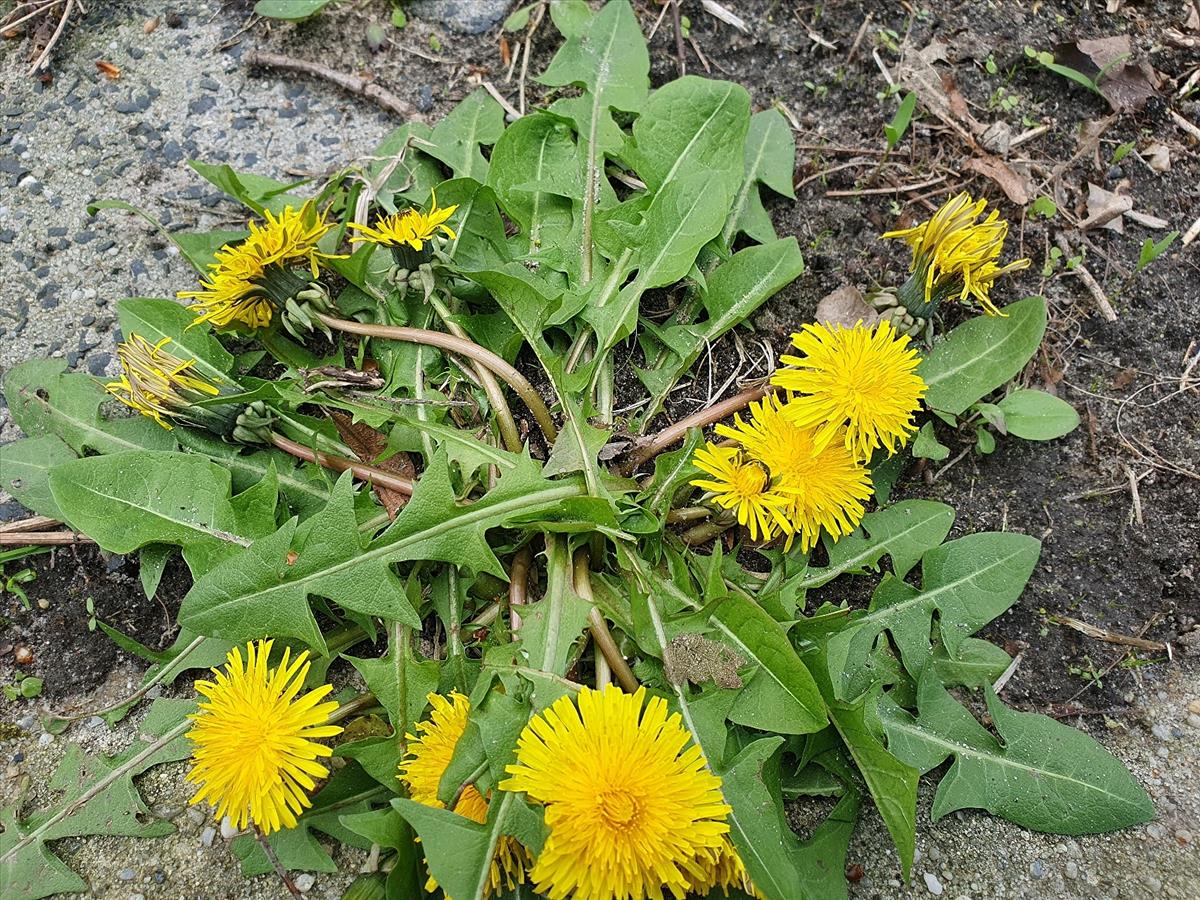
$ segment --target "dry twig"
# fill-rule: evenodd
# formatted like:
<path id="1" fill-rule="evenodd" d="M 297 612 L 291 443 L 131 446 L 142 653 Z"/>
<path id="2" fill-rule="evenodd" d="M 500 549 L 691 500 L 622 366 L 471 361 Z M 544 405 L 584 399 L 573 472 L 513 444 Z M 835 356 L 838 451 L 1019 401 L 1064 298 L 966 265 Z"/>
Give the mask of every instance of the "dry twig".
<path id="1" fill-rule="evenodd" d="M 1098 310 L 1106 321 L 1113 322 L 1118 321 L 1118 316 L 1101 287 L 1081 261 L 1072 271 L 1078 276 L 1092 296 Z M 1060 233 L 1055 236 L 1055 241 L 1066 258 L 1070 258 L 1073 253 L 1064 233 Z"/>
<path id="2" fill-rule="evenodd" d="M 244 54 L 243 61 L 245 65 L 280 69 L 308 74 L 336 84 L 349 92 L 365 97 L 385 109 L 407 119 L 423 119 L 411 104 L 377 84 L 358 76 L 333 70 L 322 63 L 290 57 L 284 55 L 252 50 Z"/>

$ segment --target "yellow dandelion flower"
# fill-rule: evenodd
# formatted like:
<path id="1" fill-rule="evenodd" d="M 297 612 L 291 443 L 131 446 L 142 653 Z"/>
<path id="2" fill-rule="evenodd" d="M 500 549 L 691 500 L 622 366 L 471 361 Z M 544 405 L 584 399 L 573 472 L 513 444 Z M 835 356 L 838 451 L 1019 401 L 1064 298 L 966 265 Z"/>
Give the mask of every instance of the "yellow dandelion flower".
<path id="1" fill-rule="evenodd" d="M 425 212 L 412 208 L 379 220 L 374 227 L 352 222 L 348 226 L 362 233 L 351 237 L 350 242 L 368 242 L 390 247 L 408 246 L 417 251 L 422 251 L 426 243 L 432 240 L 439 233 L 451 239 L 456 239 L 456 232 L 446 223 L 457 209 L 457 205 L 439 208 L 434 193 L 429 211 Z"/>
<path id="2" fill-rule="evenodd" d="M 194 300 L 191 308 L 197 315 L 196 323 L 210 322 L 221 329 L 239 321 L 252 328 L 264 327 L 270 323 L 274 309 L 308 286 L 308 280 L 292 272 L 290 267 L 302 263 L 315 280 L 319 274 L 318 260 L 344 258 L 344 255 L 325 253 L 317 249 L 317 243 L 333 226 L 310 199 L 297 210 L 288 205 L 277 217 L 267 209 L 264 223 L 249 222 L 250 235 L 239 243 L 226 245 L 218 250 L 206 276 L 202 277 L 200 290 L 178 292 L 178 298 Z"/>
<path id="3" fill-rule="evenodd" d="M 676 714 L 668 716 L 663 698 L 647 698 L 644 687 L 631 696 L 610 685 L 601 691 L 582 689 L 577 706 L 565 696 L 531 720 L 519 737 L 516 762 L 506 768 L 511 777 L 500 783 L 501 790 L 521 791 L 544 805 L 549 834 L 530 874 L 536 890 L 554 900 L 610 900 L 651 897 L 661 900 L 665 889 L 679 899 L 687 894 L 691 879 L 701 874 L 695 858 L 706 850 L 718 848 L 729 827 L 725 820 L 730 810 L 720 791 L 720 779 L 708 770 L 701 751 Z"/>
<path id="4" fill-rule="evenodd" d="M 467 727 L 470 706 L 468 697 L 452 691 L 448 698 L 432 692 L 427 698 L 432 708 L 430 718 L 416 725 L 420 736 L 406 735 L 409 750 L 399 766 L 399 778 L 407 787 L 412 800 L 431 807 L 446 808 L 438 796 L 440 782 L 453 757 L 457 743 Z M 500 840 L 490 867 L 489 880 L 486 896 L 494 896 L 525 882 L 525 873 L 531 861 L 527 850 L 513 838 L 506 836 Z M 480 824 L 487 821 L 488 801 L 474 785 L 468 785 L 463 790 L 452 811 Z M 425 886 L 429 892 L 436 890 L 436 882 L 431 876 Z"/>
<path id="5" fill-rule="evenodd" d="M 735 511 L 740 525 L 747 527 L 752 540 L 757 540 L 760 534 L 768 541 L 777 531 L 790 532 L 790 525 L 784 512 L 789 504 L 788 498 L 770 490 L 770 475 L 760 463 L 744 461 L 739 449 L 716 446 L 710 443 L 694 452 L 693 464 L 713 477 L 693 479 L 691 484 L 716 494 L 714 501 L 723 508 Z"/>
<path id="6" fill-rule="evenodd" d="M 1008 232 L 1008 222 L 999 219 L 999 211 L 993 210 L 982 223 L 977 221 L 987 207 L 986 200 L 973 201 L 967 192 L 963 192 L 946 202 L 929 220 L 911 228 L 887 232 L 882 237 L 903 239 L 913 251 L 910 280 L 899 292 L 900 299 L 912 314 L 926 317 L 940 301 L 957 293 L 960 301 L 972 296 L 989 315 L 1002 315 L 990 298 L 990 290 L 995 280 L 1002 275 L 1029 267 L 1030 259 L 1020 259 L 1003 266 L 997 265 Z"/>
<path id="7" fill-rule="evenodd" d="M 194 324 L 208 322 L 223 329 L 236 322 L 241 322 L 252 328 L 264 327 L 270 323 L 273 311 L 272 303 L 259 284 L 264 275 L 264 269 L 254 247 L 243 244 L 227 245 L 215 253 L 215 261 L 209 264 L 209 273 L 200 279 L 201 290 L 177 292 L 177 298 L 194 300 L 189 309 L 197 316 Z"/>
<path id="8" fill-rule="evenodd" d="M 172 340 L 166 337 L 154 345 L 137 333 L 132 333 L 129 338 L 118 345 L 117 354 L 123 370 L 119 380 L 107 383 L 105 388 L 108 393 L 127 406 L 151 418 L 168 430 L 173 427 L 169 419 L 186 415 L 194 400 L 219 395 L 221 390 L 198 373 L 193 360 L 183 360 L 162 349 Z"/>
<path id="9" fill-rule="evenodd" d="M 297 211 L 288 205 L 278 216 L 274 216 L 269 209 L 264 211 L 265 223 L 261 225 L 252 221 L 248 226 L 251 233 L 244 243 L 250 247 L 263 267 L 275 264 L 286 266 L 290 263 L 306 263 L 314 279 L 319 276 L 318 259 L 345 258 L 341 255 L 323 253 L 317 249 L 317 243 L 334 225 L 325 219 L 325 213 L 316 209 L 314 201 L 308 200 Z"/>
<path id="10" fill-rule="evenodd" d="M 760 900 L 765 900 L 765 896 L 755 887 L 745 866 L 728 835 L 725 835 L 719 847 L 714 850 L 708 849 L 697 857 L 699 872 L 691 881 L 690 889 L 696 896 L 707 896 L 715 889 L 719 889 L 724 896 L 728 897 L 731 889 L 735 889 Z"/>
<path id="11" fill-rule="evenodd" d="M 215 819 L 228 815 L 236 828 L 245 829 L 252 821 L 264 834 L 295 826 L 298 814 L 311 805 L 308 794 L 329 771 L 315 760 L 332 755 L 331 749 L 314 741 L 339 734 L 343 728 L 325 724 L 339 705 L 335 702 L 321 702 L 334 688 L 326 684 L 298 698 L 309 669 L 307 650 L 292 659 L 287 648 L 277 668 L 267 668 L 273 640 L 246 644 L 244 660 L 240 647 L 231 649 L 223 671 L 212 669 L 216 681 L 195 681 L 195 689 L 207 700 L 199 704 L 200 712 L 191 716 L 194 723 L 187 735 L 195 746 L 187 781 L 200 786 L 190 803 L 208 802 L 215 807 Z"/>
<path id="12" fill-rule="evenodd" d="M 865 513 L 864 503 L 872 494 L 869 473 L 842 440 L 832 440 L 822 449 L 816 448 L 816 429 L 799 427 L 793 420 L 786 404 L 773 394 L 751 405 L 751 420 L 747 422 L 737 415 L 734 426 L 717 425 L 717 434 L 739 441 L 749 457 L 764 464 L 772 475 L 772 490 L 790 499 L 786 513 L 795 534 L 799 536 L 802 550 L 806 553 L 816 543 L 823 527 L 834 541 L 854 530 Z"/>
<path id="13" fill-rule="evenodd" d="M 799 427 L 817 427 L 814 443 L 817 450 L 823 450 L 836 434 L 843 433 L 846 448 L 865 461 L 877 447 L 884 447 L 889 455 L 904 445 L 916 428 L 914 418 L 927 387 L 915 370 L 921 361 L 906 335 L 898 335 L 889 321 L 883 320 L 870 329 L 860 323 L 853 328 L 808 323 L 792 337 L 793 344 L 804 356 L 782 356 L 782 362 L 796 368 L 777 369 L 771 382 L 797 394 L 786 406 L 787 413 Z"/>

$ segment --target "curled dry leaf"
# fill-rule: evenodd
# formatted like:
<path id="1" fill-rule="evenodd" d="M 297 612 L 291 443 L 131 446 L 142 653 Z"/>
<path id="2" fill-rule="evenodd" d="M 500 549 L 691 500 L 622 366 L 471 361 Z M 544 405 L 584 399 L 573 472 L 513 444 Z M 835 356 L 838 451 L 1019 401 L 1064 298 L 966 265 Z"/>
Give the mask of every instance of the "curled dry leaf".
<path id="1" fill-rule="evenodd" d="M 839 325 L 851 329 L 860 321 L 869 328 L 879 319 L 879 313 L 866 303 L 861 292 L 853 285 L 844 285 L 819 300 L 815 314 L 817 321 L 830 326 Z"/>
<path id="2" fill-rule="evenodd" d="M 121 77 L 121 72 L 120 68 L 110 62 L 103 60 L 99 60 L 95 64 L 97 70 L 105 75 L 110 80 L 116 80 Z"/>
<path id="3" fill-rule="evenodd" d="M 1151 169 L 1160 174 L 1170 171 L 1171 165 L 1171 157 L 1169 148 L 1165 144 L 1156 141 L 1150 144 L 1141 154 Z"/>
<path id="4" fill-rule="evenodd" d="M 996 157 L 989 155 L 968 160 L 963 167 L 984 175 L 993 181 L 1000 187 L 1011 202 L 1023 206 L 1029 203 L 1033 196 L 1033 185 L 1031 179 L 1006 162 Z"/>
<path id="5" fill-rule="evenodd" d="M 1079 223 L 1079 229 L 1084 231 L 1102 227 L 1124 234 L 1123 215 L 1133 209 L 1133 200 L 1128 196 L 1109 191 L 1094 184 L 1088 183 L 1087 217 Z"/>

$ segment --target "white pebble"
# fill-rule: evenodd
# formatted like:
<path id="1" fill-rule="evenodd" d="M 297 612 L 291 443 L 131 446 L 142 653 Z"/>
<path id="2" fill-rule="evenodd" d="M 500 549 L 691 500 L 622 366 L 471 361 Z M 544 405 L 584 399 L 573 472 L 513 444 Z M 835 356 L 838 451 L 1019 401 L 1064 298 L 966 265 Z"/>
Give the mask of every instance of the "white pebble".
<path id="1" fill-rule="evenodd" d="M 1164 741 L 1168 741 L 1172 739 L 1171 731 L 1169 726 L 1163 723 L 1153 725 L 1151 730 L 1153 735 L 1160 740 Z"/>
<path id="2" fill-rule="evenodd" d="M 92 716 L 87 721 L 86 725 L 90 728 L 103 728 L 106 723 L 100 716 Z"/>
<path id="3" fill-rule="evenodd" d="M 935 875 L 929 871 L 924 874 L 924 881 L 929 892 L 935 896 L 940 896 L 943 892 L 943 886 Z"/>
<path id="4" fill-rule="evenodd" d="M 316 877 L 310 873 L 302 873 L 294 878 L 293 881 L 297 889 L 303 893 L 310 891 L 315 886 Z"/>
<path id="5" fill-rule="evenodd" d="M 1064 873 L 1066 877 L 1073 880 L 1079 877 L 1079 869 L 1077 863 L 1070 859 L 1066 864 L 1064 869 Z"/>
<path id="6" fill-rule="evenodd" d="M 1188 725 L 1194 728 L 1200 729 L 1200 715 L 1193 713 L 1189 713 L 1187 720 Z"/>
<path id="7" fill-rule="evenodd" d="M 49 746 L 54 740 L 54 735 L 48 732 L 43 732 L 38 738 L 37 742 L 39 746 L 44 747 Z"/>
<path id="8" fill-rule="evenodd" d="M 211 847 L 214 841 L 217 830 L 210 826 L 204 829 L 201 835 L 201 842 L 204 847 Z"/>
<path id="9" fill-rule="evenodd" d="M 228 816 L 222 818 L 220 825 L 220 831 L 221 835 L 224 840 L 231 840 L 237 836 L 240 832 L 233 824 Z"/>

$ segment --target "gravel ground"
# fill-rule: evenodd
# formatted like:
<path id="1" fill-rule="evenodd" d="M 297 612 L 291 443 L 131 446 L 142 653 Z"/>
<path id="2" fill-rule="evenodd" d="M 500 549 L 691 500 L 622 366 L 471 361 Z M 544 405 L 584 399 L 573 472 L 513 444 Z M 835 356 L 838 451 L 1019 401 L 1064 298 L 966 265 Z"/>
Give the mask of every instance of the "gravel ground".
<path id="1" fill-rule="evenodd" d="M 55 78 L 48 88 L 24 77 L 25 54 L 6 48 L 0 73 L 0 369 L 35 356 L 63 357 L 75 369 L 101 375 L 113 371 L 117 330 L 112 304 L 124 296 L 171 296 L 194 278 L 189 265 L 150 228 L 121 212 L 89 218 L 84 207 L 94 197 L 116 197 L 143 204 L 170 229 L 219 227 L 241 220 L 240 214 L 184 164 L 192 157 L 274 177 L 320 173 L 361 156 L 398 123 L 372 106 L 315 81 L 275 76 L 248 76 L 237 60 L 253 35 L 225 50 L 215 49 L 243 26 L 245 6 L 202 0 L 169 4 L 182 15 L 181 27 L 143 32 L 143 22 L 166 11 L 162 3 L 95 1 L 85 26 L 68 36 L 56 52 Z M 1200 897 L 1200 791 L 1200 672 L 1194 657 L 1130 698 L 1133 711 L 1098 736 L 1126 762 L 1155 799 L 1160 817 L 1149 825 L 1113 835 L 1072 839 L 1033 834 L 986 815 L 958 813 L 933 826 L 927 822 L 931 791 L 924 793 L 918 842 L 920 856 L 910 886 L 901 886 L 894 854 L 878 817 L 867 815 L 852 845 L 850 861 L 864 870 L 852 893 L 859 897 Z M 179 764 L 154 769 L 140 783 L 149 805 L 180 828 L 175 836 L 157 840 L 102 838 L 62 841 L 54 850 L 91 881 L 94 897 L 286 897 L 273 878 L 243 879 L 223 839 L 198 812 L 183 810 L 188 794 Z M 15 717 L 10 706 L 0 707 L 0 719 L 19 718 L 22 735 L 0 743 L 0 806 L 22 798 L 33 807 L 50 799 L 44 786 L 70 741 L 92 752 L 121 750 L 135 729 L 81 723 L 56 739 L 42 733 L 25 706 Z M 401 94 L 437 111 L 444 100 L 443 73 L 410 56 L 390 82 Z M 76 708 L 95 708 L 130 691 L 140 672 L 124 664 L 97 690 L 69 701 Z M 343 874 L 317 876 L 308 895 L 337 898 L 361 862 L 361 854 L 337 851 Z M 120 67 L 120 79 L 111 81 L 94 68 L 98 59 Z M 0 404 L 0 442 L 16 436 Z M 414 41 L 434 26 L 416 21 Z M 291 31 L 281 28 L 271 41 L 290 40 Z"/>

